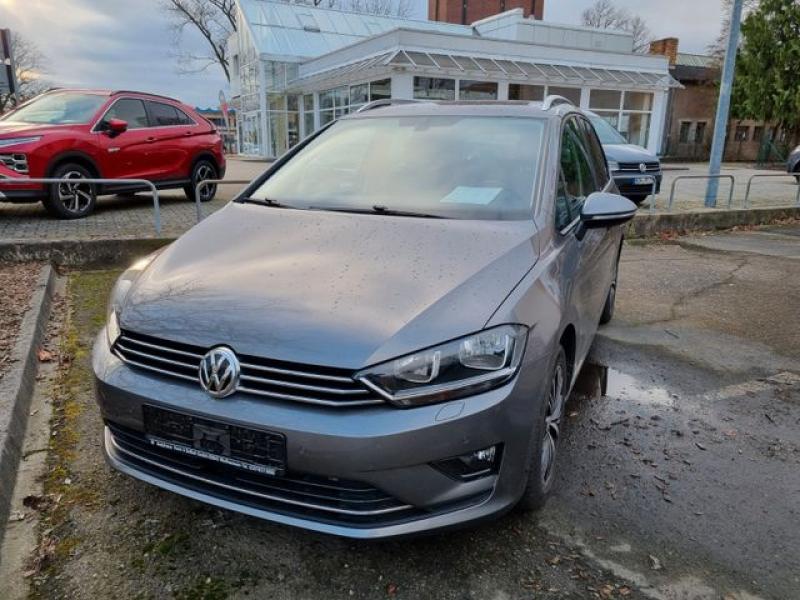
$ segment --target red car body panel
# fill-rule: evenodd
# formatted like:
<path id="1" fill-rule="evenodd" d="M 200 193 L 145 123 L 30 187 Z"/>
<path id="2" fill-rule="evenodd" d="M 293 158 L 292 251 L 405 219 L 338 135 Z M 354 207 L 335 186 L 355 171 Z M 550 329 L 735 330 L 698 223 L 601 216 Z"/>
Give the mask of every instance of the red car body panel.
<path id="1" fill-rule="evenodd" d="M 121 179 L 145 179 L 156 183 L 158 187 L 181 187 L 189 183 L 194 162 L 201 156 L 213 159 L 220 177 L 224 176 L 225 164 L 221 137 L 213 125 L 198 114 L 193 108 L 174 99 L 138 92 L 117 92 L 90 90 L 60 90 L 52 93 L 74 92 L 106 95 L 107 99 L 89 122 L 84 124 L 48 125 L 13 122 L 13 112 L 6 120 L 0 121 L 0 160 L 7 155 L 25 155 L 29 172 L 21 173 L 0 161 L 0 200 L 17 201 L 36 201 L 46 192 L 42 184 L 25 183 L 26 178 L 48 178 L 59 163 L 71 159 L 90 165 L 98 178 Z M 174 125 L 133 128 L 114 136 L 99 130 L 97 126 L 114 103 L 123 98 L 131 98 L 162 103 L 178 108 L 195 122 L 190 125 Z M 29 136 L 42 137 L 35 141 L 3 147 L 2 140 Z"/>

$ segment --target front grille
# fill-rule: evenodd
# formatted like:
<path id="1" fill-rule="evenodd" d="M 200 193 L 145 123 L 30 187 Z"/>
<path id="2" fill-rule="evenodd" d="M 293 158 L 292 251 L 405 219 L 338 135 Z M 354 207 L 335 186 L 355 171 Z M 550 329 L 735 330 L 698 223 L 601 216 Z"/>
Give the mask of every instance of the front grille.
<path id="1" fill-rule="evenodd" d="M 620 162 L 618 171 L 633 172 L 640 172 L 640 164 L 643 163 L 635 162 Z M 660 162 L 645 162 L 646 172 L 656 172 L 660 171 Z"/>
<path id="2" fill-rule="evenodd" d="M 25 154 L 16 153 L 18 154 L 0 154 L 0 162 L 10 169 L 22 174 L 26 174 L 29 172 L 27 158 Z"/>
<path id="3" fill-rule="evenodd" d="M 163 480 L 176 483 L 183 487 L 226 500 L 273 512 L 325 522 L 338 522 L 353 525 L 371 526 L 417 517 L 425 513 L 365 483 L 290 471 L 284 476 L 272 476 L 249 472 L 222 465 L 202 458 L 181 454 L 151 445 L 143 433 L 112 423 L 106 423 L 110 433 L 113 449 L 120 459 Z"/>
<path id="4" fill-rule="evenodd" d="M 374 392 L 352 378 L 352 372 L 336 368 L 299 364 L 244 355 L 238 355 L 241 367 L 241 374 L 237 391 L 279 400 L 302 402 L 327 406 L 347 407 L 380 404 L 384 401 Z M 198 372 L 200 361 L 208 349 L 196 346 L 169 341 L 123 330 L 113 349 L 115 354 L 130 366 L 199 384 Z"/>

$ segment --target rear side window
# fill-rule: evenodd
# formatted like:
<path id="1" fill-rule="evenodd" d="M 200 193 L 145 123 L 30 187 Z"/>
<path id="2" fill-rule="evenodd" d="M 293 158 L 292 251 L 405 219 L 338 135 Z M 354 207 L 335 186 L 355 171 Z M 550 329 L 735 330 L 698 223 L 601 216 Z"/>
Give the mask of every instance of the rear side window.
<path id="1" fill-rule="evenodd" d="M 148 109 L 152 126 L 174 126 L 179 125 L 179 121 L 178 112 L 176 108 L 170 105 L 153 101 L 147 101 Z"/>
<path id="2" fill-rule="evenodd" d="M 194 120 L 189 117 L 185 112 L 178 108 L 176 108 L 177 115 L 178 119 L 178 125 L 193 125 L 195 124 Z"/>
<path id="3" fill-rule="evenodd" d="M 130 129 L 140 128 L 144 128 L 148 127 L 148 120 L 144 105 L 141 100 L 130 98 L 123 98 L 114 103 L 105 116 L 103 120 L 107 122 L 112 119 L 119 119 L 127 122 Z"/>

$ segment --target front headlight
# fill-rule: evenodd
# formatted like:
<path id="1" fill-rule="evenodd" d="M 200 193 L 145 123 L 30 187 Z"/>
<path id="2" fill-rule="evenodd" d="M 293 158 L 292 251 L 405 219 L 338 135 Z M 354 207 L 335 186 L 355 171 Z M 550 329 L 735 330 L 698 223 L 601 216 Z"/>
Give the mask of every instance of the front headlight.
<path id="1" fill-rule="evenodd" d="M 161 251 L 161 249 L 137 261 L 118 278 L 112 290 L 107 308 L 107 324 L 106 329 L 109 346 L 113 346 L 120 333 L 119 318 L 119 312 L 133 284 L 141 274 L 145 270 Z"/>
<path id="2" fill-rule="evenodd" d="M 614 172 L 619 170 L 619 165 L 618 161 L 614 161 L 610 160 L 608 161 L 607 162 L 608 168 L 610 172 Z"/>
<path id="3" fill-rule="evenodd" d="M 4 148 L 10 146 L 23 144 L 36 142 L 40 140 L 42 136 L 27 136 L 29 137 L 8 138 L 4 139 L 0 139 L 0 148 Z"/>
<path id="4" fill-rule="evenodd" d="M 431 348 L 368 368 L 356 374 L 356 378 L 395 405 L 406 407 L 439 402 L 488 390 L 505 382 L 515 374 L 521 361 L 527 335 L 527 327 L 520 325 L 503 325 L 486 330 Z"/>

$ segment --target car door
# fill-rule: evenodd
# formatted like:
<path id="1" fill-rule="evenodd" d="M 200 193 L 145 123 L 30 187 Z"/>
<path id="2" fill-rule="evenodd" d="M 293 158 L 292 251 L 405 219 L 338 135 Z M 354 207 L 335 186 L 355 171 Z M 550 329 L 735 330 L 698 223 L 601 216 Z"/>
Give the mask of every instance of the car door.
<path id="1" fill-rule="evenodd" d="M 146 100 L 145 105 L 147 109 L 154 139 L 150 153 L 150 168 L 152 172 L 152 178 L 156 180 L 177 180 L 187 178 L 189 174 L 184 171 L 185 162 L 184 157 L 186 151 L 183 139 L 186 133 L 187 127 L 181 124 L 177 109 L 168 103 L 150 100 Z"/>
<path id="2" fill-rule="evenodd" d="M 581 210 L 586 199 L 590 194 L 600 189 L 592 168 L 581 125 L 575 116 L 565 120 L 562 130 L 560 171 L 556 197 L 556 215 L 557 227 L 561 225 L 563 249 L 565 254 L 565 268 L 562 272 L 562 287 L 569 291 L 567 300 L 574 309 L 577 318 L 576 347 L 576 358 L 579 363 L 584 359 L 598 327 L 602 306 L 599 302 L 598 288 L 606 281 L 605 275 L 597 272 L 602 262 L 602 250 L 605 233 L 603 229 L 586 230 L 578 226 Z"/>
<path id="3" fill-rule="evenodd" d="M 148 118 L 143 101 L 136 98 L 123 97 L 114 101 L 95 126 L 101 157 L 101 171 L 104 177 L 117 179 L 122 178 L 146 178 L 149 174 L 150 150 L 152 133 L 150 132 Z M 106 124 L 112 119 L 124 120 L 129 126 L 124 133 L 113 135 L 106 130 Z"/>

